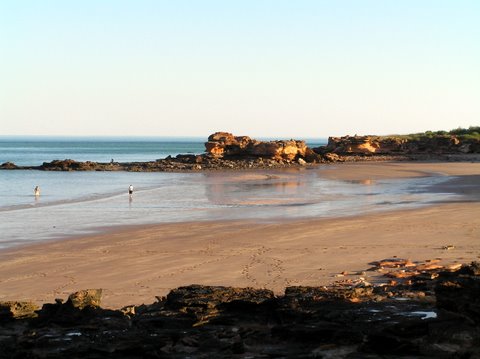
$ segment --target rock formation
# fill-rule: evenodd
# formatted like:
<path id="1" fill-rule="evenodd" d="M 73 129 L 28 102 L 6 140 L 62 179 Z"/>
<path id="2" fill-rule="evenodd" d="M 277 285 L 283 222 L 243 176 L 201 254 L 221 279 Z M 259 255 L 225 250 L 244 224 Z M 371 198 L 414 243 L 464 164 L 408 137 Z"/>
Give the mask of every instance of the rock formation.
<path id="1" fill-rule="evenodd" d="M 460 140 L 454 136 L 439 136 L 417 140 L 411 140 L 399 137 L 359 136 L 330 137 L 327 145 L 316 148 L 309 148 L 304 141 L 294 140 L 264 141 L 254 140 L 247 136 L 236 136 L 226 132 L 216 132 L 208 137 L 208 142 L 205 143 L 206 153 L 196 155 L 186 154 L 180 154 L 174 157 L 170 156 L 155 161 L 141 162 L 128 162 L 124 163 L 112 162 L 105 163 L 88 161 L 81 162 L 70 159 L 56 160 L 37 166 L 18 166 L 11 162 L 6 162 L 0 165 L 0 170 L 15 170 L 30 169 L 48 171 L 119 171 L 142 172 L 165 172 L 234 169 L 264 169 L 303 166 L 319 163 L 363 161 L 408 160 L 427 160 L 438 159 L 452 161 L 459 160 L 480 161 L 480 139 Z"/>
<path id="2" fill-rule="evenodd" d="M 305 159 L 307 147 L 304 141 L 291 140 L 267 141 L 258 141 L 246 136 L 235 136 L 230 133 L 224 132 L 218 132 L 209 136 L 208 140 L 205 144 L 207 154 L 220 158 L 251 157 L 257 157 L 279 161 L 283 160 L 290 161 L 298 160 L 299 158 Z"/>
<path id="3" fill-rule="evenodd" d="M 6 162 L 0 165 L 0 169 L 18 169 L 18 166 L 11 162 Z"/>
<path id="4" fill-rule="evenodd" d="M 402 281 L 374 286 L 363 280 L 346 280 L 327 287 L 287 287 L 284 295 L 276 296 L 269 290 L 262 289 L 191 285 L 175 289 L 152 304 L 126 307 L 120 310 L 110 310 L 99 307 L 101 291 L 93 289 L 73 293 L 65 303 L 58 298 L 54 304 L 45 304 L 40 310 L 28 302 L 0 302 L 0 358 L 186 358 L 311 358 L 476 358 L 480 356 L 480 304 L 479 299 L 480 263 L 473 263 L 453 272 L 436 267 L 394 258 L 375 262 L 373 270 L 380 268 L 401 271 L 405 268 L 415 268 L 419 273 Z"/>
<path id="5" fill-rule="evenodd" d="M 461 268 L 458 272 L 445 274 L 441 279 L 435 289 L 437 301 L 437 308 L 457 313 L 469 318 L 480 325 L 480 262 L 473 262 L 470 266 Z"/>
<path id="6" fill-rule="evenodd" d="M 417 139 L 410 139 L 401 137 L 379 136 L 357 136 L 329 137 L 327 146 L 316 150 L 320 153 L 334 153 L 343 155 L 348 154 L 400 154 L 411 155 L 428 153 L 433 154 L 480 153 L 480 140 L 461 140 L 453 135 L 451 136 L 445 136 L 425 137 Z"/>
<path id="7" fill-rule="evenodd" d="M 88 161 L 82 162 L 69 159 L 46 162 L 39 166 L 17 166 L 13 163 L 9 162 L 0 165 L 0 169 L 8 170 L 21 169 L 33 169 L 47 171 L 118 171 L 145 172 L 214 170 L 221 169 L 279 168 L 297 166 L 304 166 L 310 163 L 320 163 L 328 161 L 328 158 L 318 154 L 306 146 L 305 142 L 293 140 L 283 141 L 258 141 L 245 136 L 237 136 L 224 132 L 218 132 L 210 136 L 205 144 L 206 153 L 197 155 L 185 154 L 180 154 L 174 157 L 170 156 L 155 161 L 122 163 L 114 162 L 105 163 Z"/>

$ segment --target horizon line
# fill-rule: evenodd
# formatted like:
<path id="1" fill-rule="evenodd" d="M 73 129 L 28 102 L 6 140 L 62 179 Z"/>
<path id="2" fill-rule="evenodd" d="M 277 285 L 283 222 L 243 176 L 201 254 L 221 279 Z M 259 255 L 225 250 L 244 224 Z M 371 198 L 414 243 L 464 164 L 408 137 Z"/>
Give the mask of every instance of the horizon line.
<path id="1" fill-rule="evenodd" d="M 62 138 L 79 139 L 153 139 L 183 139 L 187 140 L 191 139 L 207 141 L 208 137 L 198 136 L 178 136 L 172 135 L 166 136 L 144 135 L 9 135 L 1 134 L 0 139 L 19 138 L 42 139 L 58 139 Z M 321 139 L 327 139 L 332 136 L 309 137 L 305 136 L 292 136 L 247 136 L 253 139 L 261 139 L 308 139 L 312 140 Z"/>

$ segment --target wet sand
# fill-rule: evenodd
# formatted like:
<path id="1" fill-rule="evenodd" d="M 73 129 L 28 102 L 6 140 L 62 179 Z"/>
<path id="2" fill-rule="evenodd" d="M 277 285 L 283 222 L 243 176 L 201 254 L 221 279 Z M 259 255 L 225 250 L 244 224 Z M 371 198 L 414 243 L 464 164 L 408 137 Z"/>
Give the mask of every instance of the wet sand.
<path id="1" fill-rule="evenodd" d="M 480 163 L 404 163 L 348 163 L 321 167 L 322 175 L 332 179 L 366 182 L 386 178 L 400 178 L 425 175 L 432 173 L 457 176 L 454 180 L 431 190 L 436 191 L 454 191 L 465 195 L 457 201 L 411 210 L 385 212 L 360 216 L 329 219 L 310 219 L 263 223 L 252 221 L 218 221 L 149 225 L 138 227 L 120 227 L 103 234 L 10 249 L 0 252 L 0 300 L 32 300 L 38 303 L 51 302 L 56 298 L 66 298 L 69 293 L 85 288 L 104 288 L 103 307 L 118 308 L 130 304 L 153 303 L 156 296 L 166 295 L 170 289 L 183 285 L 194 284 L 262 287 L 281 293 L 287 285 L 325 285 L 345 278 L 338 276 L 341 272 L 361 272 L 370 267 L 368 262 L 395 256 L 417 261 L 438 258 L 445 264 L 470 262 L 480 257 Z M 367 272 L 367 279 L 378 282 L 387 280 L 379 275 L 368 277 L 372 272 Z"/>

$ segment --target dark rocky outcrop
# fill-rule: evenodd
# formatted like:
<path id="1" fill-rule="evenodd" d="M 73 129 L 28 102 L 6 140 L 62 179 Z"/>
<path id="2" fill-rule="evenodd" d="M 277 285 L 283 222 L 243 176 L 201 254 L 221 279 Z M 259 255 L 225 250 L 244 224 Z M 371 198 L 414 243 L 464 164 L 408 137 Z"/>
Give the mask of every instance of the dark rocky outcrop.
<path id="1" fill-rule="evenodd" d="M 480 326 L 480 263 L 476 262 L 468 266 L 463 268 L 454 274 L 444 275 L 439 282 L 435 289 L 437 301 L 437 307 L 441 309 L 460 314 L 472 320 Z"/>
<path id="2" fill-rule="evenodd" d="M 153 304 L 126 307 L 121 310 L 107 310 L 98 306 L 101 293 L 98 289 L 76 292 L 64 304 L 60 299 L 53 304 L 46 304 L 33 315 L 0 316 L 0 358 L 270 358 L 475 358 L 480 356 L 479 295 L 479 263 L 474 263 L 454 272 L 416 263 L 416 270 L 422 273 L 400 283 L 374 286 L 362 281 L 348 281 L 336 283 L 330 287 L 288 287 L 283 296 L 274 296 L 271 291 L 260 289 L 194 285 L 177 288 Z M 404 260 L 390 259 L 372 263 L 376 269 L 385 268 L 396 270 L 413 267 L 413 263 Z M 13 308 L 11 303 L 0 303 L 0 308 Z"/>
<path id="3" fill-rule="evenodd" d="M 0 169 L 18 169 L 18 165 L 17 167 L 14 163 L 10 162 L 6 162 L 0 165 Z"/>

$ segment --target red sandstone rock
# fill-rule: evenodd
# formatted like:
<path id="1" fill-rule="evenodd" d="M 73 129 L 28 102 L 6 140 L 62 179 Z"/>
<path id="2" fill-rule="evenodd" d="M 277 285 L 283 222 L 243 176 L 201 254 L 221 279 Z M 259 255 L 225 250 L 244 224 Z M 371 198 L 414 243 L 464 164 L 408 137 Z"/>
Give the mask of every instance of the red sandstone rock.
<path id="1" fill-rule="evenodd" d="M 292 161 L 298 156 L 305 156 L 306 146 L 304 141 L 297 141 L 292 140 L 288 141 L 278 141 L 262 142 L 258 142 L 253 145 L 251 152 L 246 154 L 252 154 L 259 157 L 269 158 L 277 160 L 287 160 Z"/>
<path id="2" fill-rule="evenodd" d="M 328 144 L 325 149 L 325 152 L 331 152 L 339 154 L 396 154 L 400 153 L 407 154 L 430 153 L 434 154 L 457 153 L 474 153 L 478 152 L 479 141 L 475 140 L 461 141 L 455 136 L 445 136 L 425 137 L 417 139 L 411 139 L 399 137 L 365 136 L 346 136 L 342 137 L 329 137 Z"/>
<path id="3" fill-rule="evenodd" d="M 273 159 L 278 161 L 283 160 L 292 161 L 300 157 L 305 157 L 307 149 L 305 142 L 292 140 L 284 141 L 260 141 L 254 140 L 247 136 L 234 136 L 230 133 L 224 132 L 218 132 L 209 136 L 208 140 L 205 144 L 207 153 L 216 157 L 231 156 L 259 157 Z"/>
<path id="4" fill-rule="evenodd" d="M 208 137 L 208 141 L 216 142 L 227 143 L 233 142 L 235 141 L 235 137 L 230 133 L 224 132 L 216 132 Z"/>
<path id="5" fill-rule="evenodd" d="M 334 153 L 326 153 L 324 156 L 325 160 L 329 162 L 342 162 L 344 161 L 338 154 Z"/>
<path id="6" fill-rule="evenodd" d="M 206 151 L 208 153 L 216 157 L 221 157 L 223 156 L 225 151 L 225 147 L 221 144 L 217 142 L 210 141 L 205 143 Z"/>
<path id="7" fill-rule="evenodd" d="M 353 153 L 357 154 L 366 153 L 375 153 L 380 146 L 378 142 L 373 138 L 369 136 L 355 136 L 353 137 L 347 136 L 338 138 L 336 137 L 329 137 L 328 142 L 327 149 L 335 153 Z"/>

